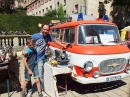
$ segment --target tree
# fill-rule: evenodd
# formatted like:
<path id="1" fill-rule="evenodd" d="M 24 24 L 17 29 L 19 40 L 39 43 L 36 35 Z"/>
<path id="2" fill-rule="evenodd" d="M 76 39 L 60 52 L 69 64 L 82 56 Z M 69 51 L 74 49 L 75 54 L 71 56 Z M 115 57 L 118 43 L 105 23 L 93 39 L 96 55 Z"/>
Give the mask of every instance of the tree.
<path id="1" fill-rule="evenodd" d="M 44 14 L 46 15 L 44 16 L 52 17 L 56 17 L 57 13 L 57 11 L 55 10 L 48 10 L 48 12 Z"/>
<path id="2" fill-rule="evenodd" d="M 60 18 L 64 18 L 64 14 L 63 5 L 61 3 L 58 10 L 58 17 Z"/>
<path id="3" fill-rule="evenodd" d="M 9 14 L 15 14 L 13 13 L 18 14 L 16 13 L 20 14 L 18 13 L 22 14 L 20 13 L 24 11 L 25 12 L 25 9 L 23 8 L 21 8 L 21 6 L 18 6 L 18 8 L 14 9 L 14 6 L 15 0 L 0 0 L 0 13 L 2 14 L 6 14 L 4 13 Z M 18 0 L 19 5 L 21 4 L 19 3 L 24 1 L 22 0 Z M 25 14 L 26 13 L 24 13 L 24 14 Z"/>
<path id="4" fill-rule="evenodd" d="M 10 13 L 12 11 L 13 3 L 15 1 L 11 0 L 0 0 L 0 13 L 8 13 L 6 12 Z"/>
<path id="5" fill-rule="evenodd" d="M 119 6 L 126 7 L 130 8 L 130 0 L 104 0 L 104 4 L 105 2 L 106 4 L 112 2 L 112 6 Z"/>
<path id="6" fill-rule="evenodd" d="M 123 28 L 124 25 L 125 27 L 127 23 L 128 25 L 128 21 L 130 26 L 130 0 L 104 0 L 104 3 L 108 4 L 108 3 L 112 2 L 111 6 L 113 6 L 115 11 L 116 10 L 117 10 L 116 13 L 111 14 L 113 15 L 113 17 L 117 18 L 118 16 L 118 22 L 119 20 Z M 125 22 L 124 23 L 124 24 L 121 23 Z"/>

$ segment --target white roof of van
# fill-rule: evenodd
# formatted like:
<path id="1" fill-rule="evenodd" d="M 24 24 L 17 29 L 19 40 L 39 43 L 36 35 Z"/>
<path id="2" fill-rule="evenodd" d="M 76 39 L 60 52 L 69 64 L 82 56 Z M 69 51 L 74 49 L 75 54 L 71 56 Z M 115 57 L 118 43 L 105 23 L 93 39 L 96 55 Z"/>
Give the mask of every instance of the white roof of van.
<path id="1" fill-rule="evenodd" d="M 93 16 L 89 15 L 83 15 L 83 20 L 95 20 L 97 19 Z M 77 21 L 78 15 L 79 14 L 73 14 L 68 17 L 72 17 L 72 21 Z"/>

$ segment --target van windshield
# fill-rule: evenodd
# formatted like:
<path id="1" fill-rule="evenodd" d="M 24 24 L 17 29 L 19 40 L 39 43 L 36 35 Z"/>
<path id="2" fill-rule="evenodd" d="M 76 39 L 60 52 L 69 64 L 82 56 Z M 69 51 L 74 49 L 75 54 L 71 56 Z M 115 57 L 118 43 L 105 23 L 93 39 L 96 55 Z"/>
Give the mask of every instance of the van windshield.
<path id="1" fill-rule="evenodd" d="M 108 25 L 81 25 L 79 26 L 78 35 L 78 44 L 99 44 L 111 42 L 112 43 L 121 43 L 120 37 L 118 31 L 117 27 L 116 26 Z"/>

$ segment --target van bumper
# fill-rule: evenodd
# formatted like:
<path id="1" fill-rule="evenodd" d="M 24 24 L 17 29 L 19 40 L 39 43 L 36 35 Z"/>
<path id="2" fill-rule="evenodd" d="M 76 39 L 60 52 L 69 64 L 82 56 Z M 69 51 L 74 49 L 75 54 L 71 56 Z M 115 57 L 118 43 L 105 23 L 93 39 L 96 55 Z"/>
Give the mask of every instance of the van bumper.
<path id="1" fill-rule="evenodd" d="M 124 73 L 120 73 L 122 74 L 118 74 L 109 76 L 104 76 L 96 78 L 90 77 L 92 78 L 79 77 L 81 76 L 72 77 L 73 80 L 79 83 L 84 84 L 98 83 L 111 82 L 111 81 L 106 80 L 111 77 L 115 77 L 120 76 L 121 78 L 122 79 L 126 77 L 130 76 L 130 74 Z"/>

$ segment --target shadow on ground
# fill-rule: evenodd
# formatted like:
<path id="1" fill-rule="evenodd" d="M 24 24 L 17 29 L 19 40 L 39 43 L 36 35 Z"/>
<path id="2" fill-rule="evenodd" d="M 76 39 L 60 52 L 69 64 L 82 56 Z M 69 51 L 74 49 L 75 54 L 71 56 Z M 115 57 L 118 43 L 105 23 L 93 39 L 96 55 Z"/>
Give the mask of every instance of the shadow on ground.
<path id="1" fill-rule="evenodd" d="M 120 81 L 122 80 L 112 82 L 104 83 L 89 84 L 81 84 L 74 81 L 69 77 L 67 78 L 68 80 L 68 90 L 74 91 L 80 94 L 93 93 L 103 92 L 106 91 L 115 89 L 125 85 L 127 84 L 123 81 Z M 62 83 L 63 83 L 64 78 L 63 80 L 60 76 L 58 79 L 57 77 L 57 86 L 61 84 Z M 64 90 L 59 88 L 58 90 L 59 92 L 63 92 Z"/>
<path id="2" fill-rule="evenodd" d="M 67 77 L 68 85 L 67 83 L 68 89 L 69 90 L 74 91 L 80 94 L 95 93 L 107 91 L 115 89 L 125 85 L 127 84 L 125 82 L 120 80 L 121 81 L 117 81 L 105 83 L 90 84 L 81 84 L 74 81 L 69 77 Z M 61 74 L 60 76 L 57 76 L 57 87 L 62 84 L 64 85 L 62 85 L 64 88 L 65 84 L 63 84 L 65 80 L 65 76 L 64 78 Z M 33 93 L 37 91 L 37 88 L 35 82 L 33 85 Z M 59 93 L 62 92 L 64 92 L 64 90 L 60 88 L 58 88 Z"/>

